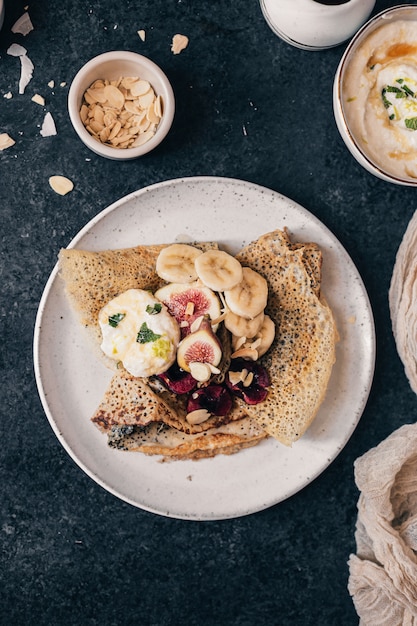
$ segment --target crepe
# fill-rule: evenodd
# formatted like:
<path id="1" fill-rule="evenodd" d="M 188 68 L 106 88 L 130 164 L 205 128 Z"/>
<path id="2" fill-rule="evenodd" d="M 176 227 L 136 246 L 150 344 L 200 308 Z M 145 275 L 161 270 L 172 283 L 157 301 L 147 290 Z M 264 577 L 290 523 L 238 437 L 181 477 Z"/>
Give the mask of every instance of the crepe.
<path id="1" fill-rule="evenodd" d="M 124 370 L 120 370 L 114 374 L 101 402 L 91 419 L 102 431 L 107 433 L 116 426 L 146 426 L 153 422 L 161 423 L 188 434 L 200 433 L 229 422 L 239 420 L 248 415 L 241 403 L 235 403 L 231 411 L 225 416 L 212 416 L 201 424 L 191 424 L 187 422 L 186 400 L 184 396 L 173 394 L 166 390 L 156 377 L 145 379 L 134 377 Z"/>
<path id="2" fill-rule="evenodd" d="M 153 423 L 143 427 L 127 426 L 114 426 L 108 434 L 108 442 L 111 447 L 121 450 L 141 452 L 150 455 L 161 455 L 166 458 L 178 460 L 184 459 L 193 460 L 213 457 L 219 454 L 233 454 L 243 449 L 257 445 L 268 436 L 266 432 L 251 418 L 247 417 L 209 430 L 202 433 L 190 434 L 179 431 L 165 424 Z"/>
<path id="3" fill-rule="evenodd" d="M 100 404 L 91 419 L 107 435 L 110 446 L 125 450 L 135 450 L 150 454 L 160 454 L 175 458 L 199 458 L 220 453 L 232 453 L 261 441 L 271 435 L 286 445 L 290 445 L 304 433 L 313 419 L 324 396 L 335 357 L 336 328 L 331 311 L 320 294 L 322 254 L 316 243 L 292 244 L 286 232 L 277 230 L 248 245 L 237 256 L 242 265 L 250 267 L 265 277 L 269 288 L 268 313 L 276 323 L 276 337 L 270 349 L 260 360 L 267 370 L 271 380 L 267 399 L 255 406 L 248 405 L 239 399 L 235 399 L 232 411 L 225 417 L 212 416 L 200 425 L 187 424 L 185 399 L 170 393 L 159 384 L 157 378 L 137 379 L 121 369 L 116 371 Z M 101 308 L 117 295 L 131 288 L 156 290 L 162 283 L 155 270 L 156 259 L 163 245 L 137 247 L 121 250 L 94 252 L 73 249 L 60 251 L 59 267 L 69 299 L 82 324 L 89 332 L 99 353 L 101 338 L 97 317 Z M 230 351 L 224 349 L 223 370 L 227 369 Z M 217 247 L 214 243 L 194 243 L 202 249 Z"/>
<path id="4" fill-rule="evenodd" d="M 263 236 L 243 249 L 237 256 L 242 265 L 247 265 L 264 276 L 268 283 L 269 295 L 266 311 L 276 324 L 276 337 L 271 347 L 260 361 L 268 371 L 272 383 L 266 400 L 255 406 L 248 406 L 247 411 L 269 434 L 286 445 L 291 445 L 304 434 L 316 415 L 325 395 L 335 359 L 335 347 L 338 337 L 335 321 L 331 310 L 320 293 L 321 253 L 315 244 L 292 244 L 286 232 L 278 230 Z"/>
<path id="5" fill-rule="evenodd" d="M 137 246 L 132 248 L 112 250 L 106 250 L 97 252 L 74 249 L 61 249 L 58 258 L 59 272 L 65 284 L 65 290 L 73 309 L 76 313 L 80 323 L 86 330 L 93 348 L 101 359 L 113 370 L 117 367 L 116 362 L 107 358 L 99 348 L 102 339 L 98 318 L 99 312 L 108 302 L 121 293 L 133 288 L 146 289 L 155 292 L 164 282 L 156 273 L 155 268 L 156 260 L 160 252 L 166 245 Z M 203 251 L 212 248 L 218 248 L 216 243 L 192 243 Z"/>

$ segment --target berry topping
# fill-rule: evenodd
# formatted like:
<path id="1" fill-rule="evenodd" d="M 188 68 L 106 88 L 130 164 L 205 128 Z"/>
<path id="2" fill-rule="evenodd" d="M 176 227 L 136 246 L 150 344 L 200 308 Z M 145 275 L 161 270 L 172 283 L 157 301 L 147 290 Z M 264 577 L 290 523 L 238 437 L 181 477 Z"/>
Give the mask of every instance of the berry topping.
<path id="1" fill-rule="evenodd" d="M 194 391 L 190 396 L 188 401 L 187 408 L 188 413 L 202 409 L 207 410 L 211 415 L 224 416 L 232 409 L 232 399 L 228 390 L 224 387 L 220 385 L 212 384 Z"/>

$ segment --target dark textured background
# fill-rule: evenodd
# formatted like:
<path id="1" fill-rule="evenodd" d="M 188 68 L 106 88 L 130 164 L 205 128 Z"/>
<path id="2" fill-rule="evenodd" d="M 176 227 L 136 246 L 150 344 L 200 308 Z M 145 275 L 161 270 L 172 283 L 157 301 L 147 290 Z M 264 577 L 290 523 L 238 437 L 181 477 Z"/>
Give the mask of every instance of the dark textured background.
<path id="1" fill-rule="evenodd" d="M 347 590 L 349 554 L 354 550 L 357 492 L 353 475 L 353 461 L 403 424 L 416 421 L 416 399 L 407 382 L 392 337 L 387 296 L 396 251 L 416 206 L 416 190 L 394 186 L 372 177 L 352 160 L 337 131 L 332 113 L 332 83 L 344 46 L 320 52 L 299 51 L 278 39 L 265 23 L 257 0 L 225 0 L 61 1 L 44 0 L 28 4 L 35 30 L 24 38 L 9 31 L 27 3 L 22 0 L 6 0 L 6 20 L 0 35 L 0 132 L 9 132 L 17 145 L 0 153 L 1 276 L 0 499 L 0 624 L 137 625 L 290 625 L 351 626 L 359 622 Z M 40 297 L 61 246 L 66 246 L 82 226 L 105 207 L 130 192 L 161 180 L 192 175 L 216 175 L 245 179 L 279 191 L 305 206 L 332 230 L 350 253 L 364 280 L 374 310 L 377 336 L 377 360 L 374 383 L 364 415 L 350 441 L 332 465 L 303 491 L 271 509 L 242 518 L 218 522 L 189 522 L 165 518 L 130 506 L 100 488 L 75 465 L 56 439 L 40 404 L 33 374 L 32 349 L 34 321 Z M 178 106 L 171 133 L 159 148 L 139 161 L 116 163 L 97 157 L 81 144 L 71 126 L 66 107 L 68 87 L 79 66 L 100 52 L 124 48 L 144 53 L 161 65 L 172 82 Z M 18 95 L 19 60 L 5 53 L 13 41 L 25 45 L 36 69 L 24 95 Z M 60 173 L 75 181 L 74 191 L 63 198 L 49 188 L 48 177 Z M 52 112 L 59 134 L 43 139 L 39 132 L 45 109 Z M 178 32 L 190 36 L 189 48 L 176 57 L 170 51 L 171 36 Z M 29 99 L 37 92 L 47 97 L 44 110 Z M 397 3 L 377 1 L 374 13 Z M 145 44 L 136 35 L 139 28 L 147 30 Z M 53 91 L 46 85 L 51 79 L 57 84 Z M 2 97 L 9 91 L 14 92 L 11 101 Z"/>

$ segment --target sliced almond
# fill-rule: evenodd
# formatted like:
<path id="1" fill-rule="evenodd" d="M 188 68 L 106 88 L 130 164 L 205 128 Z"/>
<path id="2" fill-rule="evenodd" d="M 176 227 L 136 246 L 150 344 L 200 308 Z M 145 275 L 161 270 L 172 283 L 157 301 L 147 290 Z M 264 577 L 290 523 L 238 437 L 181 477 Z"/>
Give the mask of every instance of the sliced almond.
<path id="1" fill-rule="evenodd" d="M 152 86 L 148 81 L 137 77 L 128 76 L 119 78 L 115 80 L 97 80 L 86 90 L 80 112 L 80 117 L 85 127 L 90 134 L 103 143 L 119 148 L 137 147 L 149 141 L 154 135 L 162 116 L 162 98 L 156 95 Z"/>
<path id="2" fill-rule="evenodd" d="M 145 80 L 140 80 L 140 79 L 133 83 L 130 89 L 132 95 L 136 97 L 141 96 L 148 93 L 151 89 L 153 92 L 153 90 L 149 82 Z"/>
<path id="3" fill-rule="evenodd" d="M 249 348 L 244 347 L 232 353 L 231 358 L 239 358 L 237 357 L 246 358 L 255 361 L 257 360 L 259 355 L 258 354 L 257 350 L 250 348 Z"/>
<path id="4" fill-rule="evenodd" d="M 253 372 L 249 372 L 243 381 L 243 386 L 246 388 L 250 386 L 253 380 L 254 376 Z"/>
<path id="5" fill-rule="evenodd" d="M 63 176 L 56 175 L 49 178 L 49 183 L 51 187 L 54 191 L 60 195 L 65 195 L 71 191 L 74 186 L 73 182 L 69 179 Z"/>
<path id="6" fill-rule="evenodd" d="M 207 382 L 210 378 L 212 373 L 210 367 L 208 363 L 195 362 L 191 362 L 189 365 L 191 374 L 194 379 L 200 382 Z"/>
<path id="7" fill-rule="evenodd" d="M 200 424 L 206 421 L 210 418 L 211 414 L 205 409 L 198 409 L 196 410 L 191 412 L 186 415 L 186 420 L 189 424 L 196 425 Z"/>
<path id="8" fill-rule="evenodd" d="M 6 133 L 2 133 L 1 135 L 0 133 L 0 151 L 8 148 L 14 145 L 15 141 Z"/>
<path id="9" fill-rule="evenodd" d="M 198 330 L 204 318 L 204 316 L 199 316 L 193 321 L 190 328 L 191 332 L 194 332 Z"/>
<path id="10" fill-rule="evenodd" d="M 45 104 L 45 99 L 39 94 L 34 94 L 34 96 L 30 99 L 34 102 L 42 106 L 46 105 Z"/>
<path id="11" fill-rule="evenodd" d="M 125 99 L 121 91 L 115 86 L 111 85 L 108 85 L 104 87 L 103 91 L 107 101 L 111 106 L 118 109 L 122 108 L 125 102 Z"/>
<path id="12" fill-rule="evenodd" d="M 171 50 L 173 54 L 178 54 L 188 46 L 189 40 L 187 36 L 180 34 L 175 34 L 172 39 Z"/>
<path id="13" fill-rule="evenodd" d="M 146 116 L 150 123 L 158 124 L 159 120 L 159 116 L 156 115 L 154 108 L 154 103 L 153 103 L 148 107 L 147 111 Z"/>

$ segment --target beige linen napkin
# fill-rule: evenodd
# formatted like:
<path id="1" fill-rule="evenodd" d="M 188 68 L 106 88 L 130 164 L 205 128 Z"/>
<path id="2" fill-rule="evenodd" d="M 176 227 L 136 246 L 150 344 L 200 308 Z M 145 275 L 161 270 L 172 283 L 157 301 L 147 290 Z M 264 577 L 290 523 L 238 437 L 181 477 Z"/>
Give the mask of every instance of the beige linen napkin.
<path id="1" fill-rule="evenodd" d="M 358 502 L 358 515 L 355 535 L 357 551 L 356 555 L 351 555 L 348 562 L 350 573 L 348 587 L 362 626 L 417 626 L 417 424 L 403 426 L 390 435 L 387 439 L 355 461 L 355 481 L 361 493 Z"/>
<path id="2" fill-rule="evenodd" d="M 405 371 L 413 391 L 417 394 L 417 210 L 409 223 L 397 253 L 389 293 L 389 302 L 393 333 L 398 353 L 404 365 Z"/>

